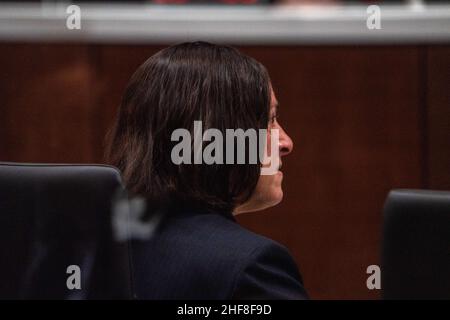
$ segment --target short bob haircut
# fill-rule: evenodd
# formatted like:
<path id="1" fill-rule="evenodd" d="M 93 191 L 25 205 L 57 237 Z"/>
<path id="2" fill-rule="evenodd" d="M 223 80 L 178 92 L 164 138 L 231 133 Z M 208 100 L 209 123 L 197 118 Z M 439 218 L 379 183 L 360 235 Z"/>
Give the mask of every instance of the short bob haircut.
<path id="1" fill-rule="evenodd" d="M 176 142 L 171 141 L 171 134 L 175 129 L 182 128 L 189 130 L 193 138 L 194 121 L 202 121 L 203 129 L 214 128 L 218 129 L 224 134 L 226 129 L 267 129 L 269 119 L 271 88 L 269 76 L 264 66 L 252 58 L 241 53 L 232 47 L 201 42 L 194 42 L 175 45 L 162 50 L 152 56 L 140 66 L 131 78 L 122 99 L 115 124 L 108 134 L 106 153 L 106 161 L 119 169 L 129 192 L 146 197 L 154 208 L 169 207 L 187 208 L 229 213 L 239 204 L 245 202 L 253 193 L 260 175 L 260 164 L 174 164 L 171 159 L 171 151 Z"/>

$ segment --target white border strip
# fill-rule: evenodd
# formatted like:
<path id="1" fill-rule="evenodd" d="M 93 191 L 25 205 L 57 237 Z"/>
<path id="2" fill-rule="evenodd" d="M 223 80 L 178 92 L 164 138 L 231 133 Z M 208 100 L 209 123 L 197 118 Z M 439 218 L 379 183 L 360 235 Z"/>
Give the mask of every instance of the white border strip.
<path id="1" fill-rule="evenodd" d="M 52 5 L 0 3 L 0 41 L 31 42 L 77 42 L 163 44 L 184 41 L 202 40 L 238 44 L 315 44 L 426 43 L 450 43 L 450 5 L 437 5 L 419 6 L 415 5 L 391 6 L 381 6 L 381 30 L 370 30 L 366 28 L 367 7 L 356 5 L 318 7 L 314 6 L 254 6 L 250 7 L 204 6 L 162 6 L 145 4 L 125 5 L 105 5 L 81 4 L 81 30 L 67 30 L 66 25 L 66 5 Z"/>

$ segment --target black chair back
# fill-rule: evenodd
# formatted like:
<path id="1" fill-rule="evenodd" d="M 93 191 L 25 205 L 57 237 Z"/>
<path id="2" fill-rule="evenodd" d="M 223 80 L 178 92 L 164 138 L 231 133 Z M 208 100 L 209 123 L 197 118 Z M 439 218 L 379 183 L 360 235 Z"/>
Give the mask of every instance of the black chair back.
<path id="1" fill-rule="evenodd" d="M 0 163 L 0 299 L 124 299 L 131 298 L 131 285 L 128 246 L 127 242 L 116 241 L 112 226 L 112 205 L 114 197 L 119 190 L 123 190 L 119 171 L 112 167 L 100 165 L 72 165 Z"/>
<path id="2" fill-rule="evenodd" d="M 384 211 L 384 227 L 382 253 L 382 262 L 381 273 L 383 298 L 388 299 L 450 299 L 450 192 L 421 190 L 392 190 L 387 198 Z"/>

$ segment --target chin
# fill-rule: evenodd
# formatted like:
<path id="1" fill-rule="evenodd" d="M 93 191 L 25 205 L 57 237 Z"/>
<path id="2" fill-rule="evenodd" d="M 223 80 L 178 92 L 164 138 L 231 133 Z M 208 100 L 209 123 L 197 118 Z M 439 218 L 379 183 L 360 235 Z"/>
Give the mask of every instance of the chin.
<path id="1" fill-rule="evenodd" d="M 264 205 L 265 209 L 266 208 L 272 207 L 277 205 L 283 200 L 282 179 L 282 174 L 277 174 L 270 177 L 271 182 L 267 184 L 268 188 L 265 188 L 264 193 L 263 191 L 261 199 L 262 198 Z"/>
<path id="2" fill-rule="evenodd" d="M 275 174 L 277 175 L 266 176 L 262 176 L 258 182 L 257 188 L 252 196 L 246 203 L 242 204 L 235 209 L 234 214 L 238 214 L 248 212 L 252 212 L 264 210 L 277 205 L 283 200 L 283 192 L 281 184 L 282 180 L 282 174 Z"/>
<path id="3" fill-rule="evenodd" d="M 278 188 L 274 188 L 265 194 L 262 201 L 261 200 L 261 205 L 260 205 L 262 209 L 266 209 L 278 205 L 283 199 L 283 192 L 282 190 L 279 186 Z"/>
<path id="4" fill-rule="evenodd" d="M 283 192 L 281 188 L 277 188 L 277 189 L 273 191 L 271 205 L 272 206 L 278 205 L 283 199 Z"/>

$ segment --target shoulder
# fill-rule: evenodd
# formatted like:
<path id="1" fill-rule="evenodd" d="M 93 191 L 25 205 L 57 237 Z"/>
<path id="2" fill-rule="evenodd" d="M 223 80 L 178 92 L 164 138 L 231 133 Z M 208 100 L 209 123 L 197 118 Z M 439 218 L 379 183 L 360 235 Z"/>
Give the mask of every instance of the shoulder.
<path id="1" fill-rule="evenodd" d="M 212 238 L 221 243 L 218 247 L 225 248 L 230 252 L 235 252 L 236 254 L 227 255 L 230 259 L 229 264 L 235 265 L 239 266 L 234 274 L 233 285 L 230 291 L 230 298 L 235 299 L 308 299 L 308 295 L 303 285 L 303 281 L 296 263 L 288 249 L 279 243 L 261 235 L 252 232 L 244 228 L 235 222 L 231 221 L 222 222 L 216 217 L 210 217 L 207 219 L 218 220 L 212 224 L 216 223 L 222 225 Z M 225 254 L 222 250 L 221 254 Z"/>
<path id="2" fill-rule="evenodd" d="M 296 263 L 288 249 L 281 244 L 271 239 L 255 233 L 243 227 L 234 221 L 218 215 L 206 215 L 199 217 L 195 224 L 197 240 L 197 248 L 203 252 L 202 259 L 218 262 L 217 266 L 226 266 L 230 271 L 228 280 L 233 282 L 230 288 L 230 298 L 237 299 L 307 299 L 308 297 L 303 285 L 303 281 Z"/>
<path id="3" fill-rule="evenodd" d="M 267 288 L 276 277 L 284 277 L 283 281 L 288 283 L 301 281 L 294 261 L 285 247 L 270 239 L 247 230 L 231 219 L 217 214 L 200 214 L 177 218 L 168 218 L 151 240 L 134 246 L 135 265 L 139 264 L 136 271 L 141 283 L 147 283 L 146 290 L 151 287 L 166 293 L 161 297 L 197 299 L 219 299 L 259 297 L 260 291 L 254 292 L 249 289 L 257 286 Z M 167 279 L 165 284 L 158 283 L 158 279 Z M 270 282 L 260 280 L 259 274 L 266 278 Z M 256 274 L 258 279 L 252 278 Z M 176 290 L 177 294 L 173 295 Z"/>
<path id="4" fill-rule="evenodd" d="M 297 265 L 287 248 L 276 242 L 271 240 L 258 247 L 247 261 L 245 266 L 239 275 L 232 293 L 232 299 L 256 299 L 260 300 L 267 299 L 281 299 L 285 300 L 290 299 L 309 299 L 308 295 L 304 287 L 302 278 Z"/>

